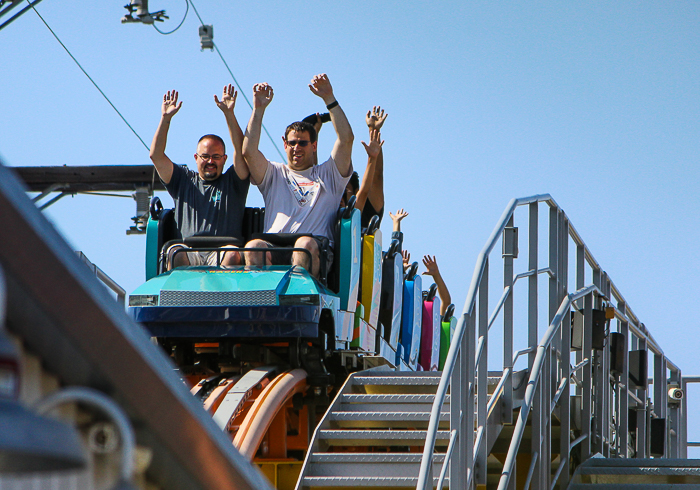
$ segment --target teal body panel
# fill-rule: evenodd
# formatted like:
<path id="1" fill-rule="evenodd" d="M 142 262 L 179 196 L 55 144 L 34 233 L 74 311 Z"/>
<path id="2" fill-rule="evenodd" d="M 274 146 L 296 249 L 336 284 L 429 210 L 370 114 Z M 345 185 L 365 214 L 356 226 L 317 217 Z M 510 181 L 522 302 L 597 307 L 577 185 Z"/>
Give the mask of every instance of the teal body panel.
<path id="1" fill-rule="evenodd" d="M 351 312 L 355 312 L 359 292 L 361 244 L 361 234 L 360 211 L 353 209 L 350 219 L 345 219 L 341 221 L 338 249 L 336 260 L 340 260 L 339 275 L 339 287 L 340 309 Z"/>
<path id="2" fill-rule="evenodd" d="M 149 217 L 146 230 L 146 249 L 145 258 L 146 280 L 149 280 L 157 275 L 158 259 L 159 254 L 158 245 L 158 230 L 159 222 Z"/>
<path id="3" fill-rule="evenodd" d="M 163 291 L 231 292 L 244 291 L 276 291 L 278 295 L 307 295 L 322 294 L 334 296 L 332 292 L 325 288 L 301 268 L 291 268 L 287 266 L 220 268 L 208 266 L 192 266 L 177 268 L 149 280 L 134 291 L 131 295 L 156 295 Z"/>

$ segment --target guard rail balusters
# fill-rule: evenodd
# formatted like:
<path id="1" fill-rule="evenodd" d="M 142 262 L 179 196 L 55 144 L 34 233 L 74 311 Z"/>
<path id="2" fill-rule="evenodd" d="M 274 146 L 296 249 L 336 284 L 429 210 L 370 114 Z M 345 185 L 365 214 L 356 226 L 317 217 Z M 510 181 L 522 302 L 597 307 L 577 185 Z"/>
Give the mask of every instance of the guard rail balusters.
<path id="1" fill-rule="evenodd" d="M 597 451 L 608 457 L 686 457 L 687 443 L 685 400 L 670 400 L 669 386 L 684 390 L 688 382 L 700 382 L 700 378 L 683 377 L 642 324 L 552 197 L 546 194 L 511 200 L 477 259 L 464 307 L 458 322 L 431 411 L 417 488 L 427 490 L 434 486 L 432 465 L 440 411 L 449 388 L 451 393 L 450 416 L 451 437 L 437 488 L 441 488 L 448 470 L 450 488 L 470 488 L 487 483 L 487 456 L 499 431 L 490 431 L 492 424 L 513 424 L 515 363 L 521 355 L 528 354 L 527 385 L 498 485 L 499 490 L 515 489 L 516 458 L 528 423 L 533 430 L 529 449 L 531 463 L 521 469 L 525 488 L 543 489 L 566 488 L 574 467 Z M 503 358 L 499 382 L 488 400 L 489 330 L 500 316 L 503 320 Z M 498 241 L 502 239 L 503 289 L 491 311 L 489 303 L 490 257 Z M 526 271 L 515 274 L 518 245 L 515 211 L 519 206 L 528 206 Z M 540 264 L 540 206 L 544 204 L 549 208 L 545 264 Z M 611 368 L 610 335 L 613 319 L 624 344 L 623 354 Z M 526 311 L 515 311 L 514 290 L 518 281 L 527 277 Z M 539 275 L 547 274 L 548 294 L 544 313 L 540 311 Z M 518 323 L 527 325 L 527 345 L 522 349 L 513 339 Z M 646 355 L 653 354 L 653 393 L 646 382 Z M 651 430 L 664 430 L 663 444 L 651 441 Z M 553 421 L 556 416 L 561 432 L 554 441 Z M 547 330 L 539 336 L 538 325 L 546 317 Z M 569 243 L 575 247 L 572 265 L 569 260 Z M 567 293 L 570 276 L 576 292 Z M 594 326 L 603 335 L 593 339 Z M 628 344 L 636 352 L 633 357 L 628 351 Z"/>

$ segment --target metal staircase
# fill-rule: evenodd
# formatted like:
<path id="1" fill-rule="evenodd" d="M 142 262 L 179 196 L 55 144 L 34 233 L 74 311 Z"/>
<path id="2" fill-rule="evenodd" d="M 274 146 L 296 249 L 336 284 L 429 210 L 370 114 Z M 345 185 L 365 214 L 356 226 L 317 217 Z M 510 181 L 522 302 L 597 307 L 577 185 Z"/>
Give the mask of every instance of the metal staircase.
<path id="1" fill-rule="evenodd" d="M 415 488 L 431 409 L 440 373 L 433 372 L 409 373 L 380 370 L 372 370 L 351 374 L 317 429 L 299 480 L 298 489 L 341 488 Z M 435 454 L 433 460 L 437 468 L 441 468 L 445 449 L 450 441 L 449 420 L 449 395 L 442 406 Z"/>
<path id="2" fill-rule="evenodd" d="M 627 303 L 623 295 L 596 260 L 562 210 L 548 194 L 511 200 L 478 258 L 469 290 L 442 373 L 416 373 L 360 372 L 350 377 L 317 429 L 298 482 L 297 489 L 350 488 L 472 489 L 529 490 L 628 488 L 700 488 L 699 462 L 678 459 L 687 456 L 687 440 L 687 403 L 684 394 L 687 382 L 700 382 L 698 377 L 683 377 Z M 526 242 L 525 251 L 519 259 L 519 235 Z M 522 231 L 515 225 L 525 209 Z M 504 278 L 501 283 L 488 282 L 491 275 Z"/>
<path id="3" fill-rule="evenodd" d="M 309 453 L 299 481 L 298 489 L 347 488 L 361 486 L 365 488 L 416 488 L 429 419 L 441 373 L 433 372 L 408 373 L 374 369 L 353 374 L 348 379 L 320 424 L 311 445 Z M 450 429 L 450 395 L 447 395 L 441 407 L 436 445 L 432 460 L 434 469 L 433 488 L 438 488 L 442 477 L 442 488 L 449 488 L 449 477 L 442 472 L 446 452 L 454 435 Z M 492 445 L 508 448 L 508 441 L 497 437 L 505 425 L 496 420 L 500 415 L 492 410 Z M 522 387 L 516 391 L 516 406 L 521 402 L 526 373 L 520 372 L 515 375 L 516 383 Z M 489 376 L 489 400 L 498 400 L 493 394 L 498 388 L 500 376 Z"/>

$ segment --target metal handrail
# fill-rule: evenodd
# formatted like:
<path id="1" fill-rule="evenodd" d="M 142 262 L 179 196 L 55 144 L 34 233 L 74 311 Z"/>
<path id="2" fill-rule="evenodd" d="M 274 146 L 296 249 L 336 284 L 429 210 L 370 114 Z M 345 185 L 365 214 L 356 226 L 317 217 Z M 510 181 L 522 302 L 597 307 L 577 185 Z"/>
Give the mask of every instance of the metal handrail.
<path id="1" fill-rule="evenodd" d="M 539 381 L 547 351 L 565 316 L 574 301 L 594 292 L 600 292 L 596 285 L 591 285 L 567 296 L 561 304 L 542 340 L 538 345 L 537 352 L 530 375 L 509 449 L 503 467 L 498 489 L 506 490 L 515 462 L 515 457 L 520 445 L 535 394 L 535 390 Z"/>
<path id="2" fill-rule="evenodd" d="M 417 489 L 428 489 L 428 484 L 432 485 L 432 475 L 427 474 L 432 471 L 432 457 L 437 436 L 437 432 L 440 413 L 455 366 L 459 347 L 465 332 L 466 318 L 472 313 L 475 303 L 477 293 L 487 262 L 488 256 L 495 246 L 512 215 L 518 206 L 538 202 L 550 202 L 557 205 L 549 194 L 543 194 L 525 198 L 512 199 L 509 203 L 489 238 L 483 250 L 478 256 L 472 279 L 463 310 L 462 314 L 458 320 L 445 363 L 442 375 L 436 393 L 431 412 L 417 485 Z M 448 464 L 447 460 L 442 464 Z"/>
<path id="3" fill-rule="evenodd" d="M 495 393 L 504 392 L 506 407 L 512 403 L 513 389 L 508 383 L 513 377 L 513 366 L 520 355 L 530 352 L 530 368 L 529 379 L 498 489 L 504 488 L 514 469 L 515 459 L 530 411 L 547 425 L 553 409 L 561 403 L 568 387 L 575 383 L 578 389 L 597 381 L 591 378 L 591 368 L 598 377 L 599 362 L 589 353 L 578 359 L 574 368 L 563 355 L 569 352 L 568 346 L 561 353 L 552 343 L 555 335 L 560 332 L 563 338 L 562 321 L 574 306 L 573 302 L 591 294 L 611 305 L 615 300 L 614 317 L 639 348 L 654 354 L 654 373 L 671 372 L 672 379 L 678 379 L 681 370 L 666 358 L 660 346 L 629 306 L 619 290 L 598 263 L 562 210 L 548 193 L 510 201 L 478 256 L 462 313 L 458 319 L 431 410 L 417 485 L 418 490 L 432 489 L 432 463 L 442 406 L 451 383 L 461 380 L 453 389 L 462 393 L 462 400 L 453 399 L 452 418 L 459 412 L 460 425 L 455 427 L 456 450 L 445 456 L 441 473 L 446 474 L 448 464 L 453 472 L 449 485 L 458 488 L 469 488 L 473 479 L 486 478 L 477 462 L 483 462 L 489 416 L 495 405 L 494 397 L 487 403 L 483 402 L 487 386 L 482 387 L 486 371 L 489 331 L 501 313 L 509 312 L 510 347 L 512 351 L 512 324 L 514 288 L 519 279 L 529 277 L 537 288 L 537 274 L 548 273 L 550 283 L 550 325 L 540 342 L 530 336 L 529 347 L 518 352 L 510 365 L 504 360 L 504 368 Z M 506 227 L 513 227 L 515 208 L 530 204 L 529 240 L 530 254 L 529 270 L 513 275 L 513 259 L 517 259 L 517 253 L 506 252 L 506 243 L 517 245 L 517 235 L 506 242 Z M 488 291 L 489 259 L 501 237 L 504 248 L 504 267 L 510 267 L 504 278 L 504 287 L 494 309 L 489 311 Z M 550 414 L 532 406 L 545 361 L 549 363 L 551 358 L 558 365 L 567 364 L 562 377 L 553 381 L 548 378 L 542 385 L 556 393 L 546 399 Z M 538 206 L 541 202 L 548 205 L 550 218 L 549 239 L 549 265 L 543 268 L 538 267 L 540 253 L 537 248 L 538 226 Z M 576 248 L 576 292 L 566 295 L 569 274 L 568 247 L 572 241 Z M 569 471 L 570 457 L 563 451 L 554 482 Z M 600 433 L 598 439 L 591 438 L 592 434 L 584 433 L 572 443 L 571 447 L 587 439 L 605 443 L 608 434 Z M 636 397 L 636 390 L 627 390 L 625 377 L 617 381 L 631 403 Z M 665 396 L 661 389 L 654 388 L 654 403 L 662 404 Z M 584 271 L 586 267 L 593 272 L 592 284 L 584 287 Z M 540 449 L 540 464 L 549 459 L 549 448 Z M 585 367 L 584 384 L 578 381 L 576 373 Z M 684 435 L 684 430 L 671 427 L 680 441 Z M 597 431 L 610 425 L 603 415 Z M 477 397 L 476 424 L 471 426 L 474 415 L 475 397 Z M 450 460 L 462 457 L 456 469 Z M 474 429 L 480 436 L 472 445 Z M 527 478 L 533 478 L 534 465 Z M 469 387 L 464 401 L 464 387 Z M 661 406 L 661 414 L 667 411 Z"/>

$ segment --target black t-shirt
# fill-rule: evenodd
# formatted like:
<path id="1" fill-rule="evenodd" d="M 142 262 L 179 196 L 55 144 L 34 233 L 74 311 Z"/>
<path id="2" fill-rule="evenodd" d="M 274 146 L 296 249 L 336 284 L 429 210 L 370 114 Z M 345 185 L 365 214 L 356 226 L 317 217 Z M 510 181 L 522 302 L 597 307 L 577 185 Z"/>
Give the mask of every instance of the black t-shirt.
<path id="1" fill-rule="evenodd" d="M 383 217 L 384 206 L 379 211 L 375 210 L 371 203 L 369 199 L 367 199 L 361 214 L 361 226 L 363 229 L 367 228 L 373 216 L 377 215 L 379 218 L 379 224 Z"/>
<path id="2" fill-rule="evenodd" d="M 211 181 L 204 181 L 197 172 L 191 170 L 185 165 L 174 165 L 172 179 L 165 186 L 175 203 L 175 220 L 182 238 L 193 236 L 228 236 L 242 239 L 242 224 L 246 200 L 249 187 L 249 179 L 241 180 L 237 175 L 232 164 L 218 179 Z"/>

